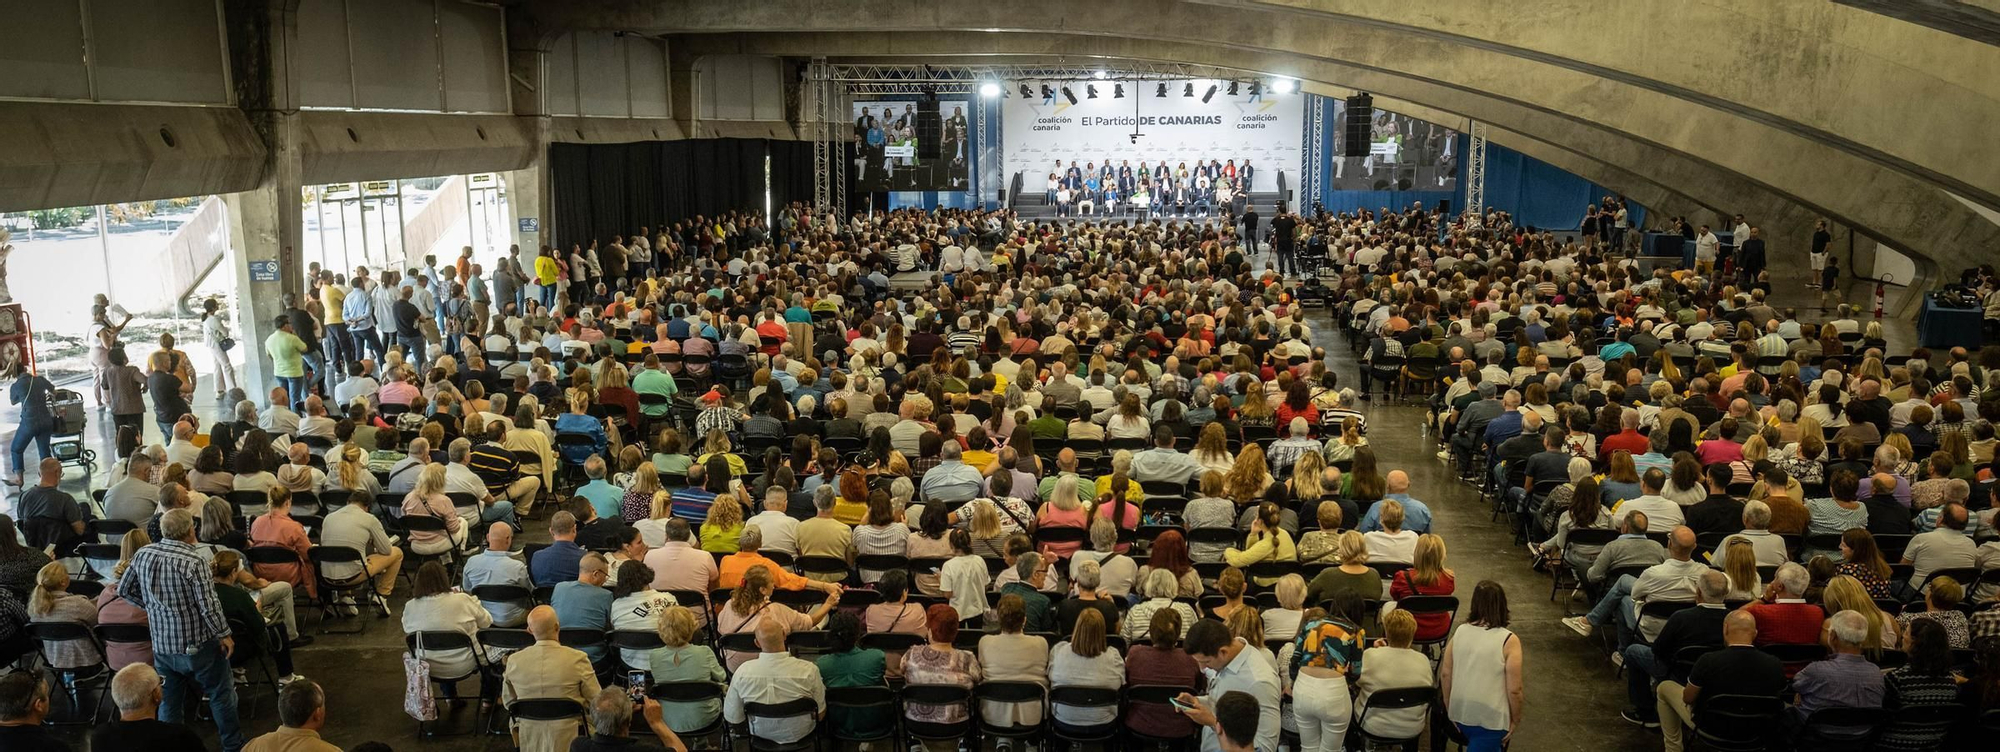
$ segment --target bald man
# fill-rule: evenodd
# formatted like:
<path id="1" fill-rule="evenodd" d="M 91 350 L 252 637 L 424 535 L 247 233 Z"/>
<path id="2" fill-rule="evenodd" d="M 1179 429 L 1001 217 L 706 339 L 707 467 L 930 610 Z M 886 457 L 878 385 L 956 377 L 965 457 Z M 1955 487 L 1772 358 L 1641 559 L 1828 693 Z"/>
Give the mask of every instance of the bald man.
<path id="1" fill-rule="evenodd" d="M 756 658 L 739 667 L 730 681 L 723 710 L 725 719 L 734 725 L 746 722 L 746 703 L 775 705 L 811 697 L 816 704 L 822 717 L 825 710 L 825 688 L 817 665 L 791 655 L 786 648 L 787 633 L 783 621 L 778 619 L 760 619 L 756 632 L 756 640 L 760 651 Z M 782 744 L 789 744 L 808 737 L 814 730 L 815 720 L 802 717 L 749 719 L 752 733 L 759 738 Z"/>
<path id="2" fill-rule="evenodd" d="M 1410 496 L 1410 478 L 1404 470 L 1393 470 L 1386 477 L 1385 499 L 1393 499 L 1401 504 L 1404 516 L 1403 529 L 1422 534 L 1430 532 L 1432 513 L 1424 503 Z M 1382 529 L 1380 518 L 1382 505 L 1378 503 L 1370 506 L 1357 529 L 1364 534 Z"/>
<path id="3" fill-rule="evenodd" d="M 526 629 L 537 639 L 535 644 L 510 656 L 506 661 L 501 700 L 504 705 L 523 699 L 570 699 L 588 708 L 601 690 L 588 656 L 581 651 L 561 645 L 557 640 L 561 625 L 553 608 L 543 605 L 529 611 Z M 526 750 L 568 750 L 578 733 L 576 720 L 542 721 L 515 719 L 513 725 L 519 748 Z"/>
<path id="4" fill-rule="evenodd" d="M 1742 695 L 1765 697 L 1778 696 L 1788 684 L 1781 661 L 1756 647 L 1757 627 L 1755 619 L 1748 613 L 1738 611 L 1728 614 L 1722 623 L 1725 647 L 1701 656 L 1686 677 L 1672 677 L 1655 687 L 1656 705 L 1666 752 L 1681 752 L 1685 727 L 1691 726 L 1703 696 Z"/>

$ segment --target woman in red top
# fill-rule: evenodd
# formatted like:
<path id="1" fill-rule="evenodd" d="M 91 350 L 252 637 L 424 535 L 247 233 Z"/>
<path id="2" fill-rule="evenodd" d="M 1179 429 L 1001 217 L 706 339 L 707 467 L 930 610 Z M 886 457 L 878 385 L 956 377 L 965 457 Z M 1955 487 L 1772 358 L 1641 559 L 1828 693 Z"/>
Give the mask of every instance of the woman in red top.
<path id="1" fill-rule="evenodd" d="M 629 376 L 624 367 L 611 357 L 606 357 L 596 365 L 597 376 L 596 385 L 598 403 L 624 410 L 627 426 L 638 426 L 640 422 L 637 393 L 629 388 Z"/>
<path id="2" fill-rule="evenodd" d="M 1319 426 L 1318 410 L 1310 398 L 1310 388 L 1305 380 L 1300 379 L 1291 381 L 1284 400 L 1276 407 L 1276 425 L 1288 425 L 1294 417 L 1304 417 L 1309 426 Z"/>
<path id="3" fill-rule="evenodd" d="M 1398 571 L 1391 580 L 1390 597 L 1399 600 L 1416 595 L 1451 595 L 1455 590 L 1455 579 L 1452 570 L 1444 567 L 1446 548 L 1442 538 L 1433 534 L 1426 534 L 1419 537 L 1415 547 L 1413 568 Z M 1445 638 L 1452 617 L 1450 613 L 1414 613 L 1418 626 L 1415 639 L 1421 642 Z"/>
<path id="4" fill-rule="evenodd" d="M 257 564 L 253 566 L 254 574 L 263 579 L 288 582 L 296 589 L 303 590 L 309 597 L 317 598 L 316 580 L 307 554 L 312 545 L 303 526 L 290 517 L 291 492 L 280 485 L 271 489 L 268 511 L 252 522 L 250 533 L 251 548 L 272 547 L 289 549 L 297 554 L 299 564 Z"/>

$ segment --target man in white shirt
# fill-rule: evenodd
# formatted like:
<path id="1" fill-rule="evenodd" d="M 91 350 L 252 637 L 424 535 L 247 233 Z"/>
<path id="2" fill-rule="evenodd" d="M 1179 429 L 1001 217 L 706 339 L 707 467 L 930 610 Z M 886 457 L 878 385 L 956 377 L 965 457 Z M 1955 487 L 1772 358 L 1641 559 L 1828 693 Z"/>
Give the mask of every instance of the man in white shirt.
<path id="1" fill-rule="evenodd" d="M 1630 596 L 1630 610 L 1636 615 L 1649 602 L 1693 602 L 1701 573 L 1711 570 L 1706 564 L 1691 559 L 1696 545 L 1694 531 L 1684 526 L 1673 528 L 1669 536 L 1668 559 L 1645 570 L 1632 586 Z M 1638 631 L 1643 641 L 1652 643 L 1667 620 L 1662 617 L 1642 615 L 1637 618 Z M 1621 628 L 1620 648 L 1632 641 Z"/>
<path id="2" fill-rule="evenodd" d="M 270 392 L 269 406 L 258 415 L 258 426 L 274 437 L 296 435 L 300 417 L 290 409 L 290 399 L 284 387 L 273 387 Z"/>
<path id="3" fill-rule="evenodd" d="M 762 534 L 763 544 L 759 549 L 767 551 L 782 551 L 788 554 L 797 555 L 797 532 L 800 522 L 785 513 L 789 503 L 789 495 L 785 488 L 775 485 L 767 490 L 763 511 L 745 521 L 745 527 L 756 526 Z"/>
<path id="4" fill-rule="evenodd" d="M 469 525 L 476 525 L 483 521 L 503 521 L 518 527 L 514 512 L 513 504 L 510 500 L 497 498 L 488 490 L 483 480 L 467 465 L 472 447 L 470 440 L 462 437 L 448 444 L 445 486 L 444 491 L 448 494 L 458 493 L 469 494 L 480 501 L 479 505 L 459 508 L 459 514 Z"/>
<path id="5" fill-rule="evenodd" d="M 815 664 L 790 655 L 786 647 L 786 629 L 778 619 L 760 619 L 755 637 L 760 651 L 756 658 L 739 667 L 729 683 L 723 709 L 725 719 L 732 724 L 743 724 L 747 719 L 753 736 L 778 744 L 791 744 L 812 735 L 817 719 L 803 716 L 780 718 L 747 718 L 746 704 L 779 705 L 810 697 L 818 707 L 818 715 L 823 715 L 825 708 L 825 688 Z"/>
<path id="6" fill-rule="evenodd" d="M 1695 255 L 1697 271 L 1705 276 L 1713 274 L 1713 266 L 1719 254 L 1720 244 L 1719 238 L 1713 233 L 1707 225 L 1702 225 L 1695 240 L 1696 246 Z"/>
<path id="7" fill-rule="evenodd" d="M 1256 728 L 1254 748 L 1258 752 L 1277 752 L 1280 738 L 1282 689 L 1276 670 L 1265 657 L 1258 657 L 1261 649 L 1230 635 L 1226 626 L 1219 621 L 1203 619 L 1190 626 L 1183 642 L 1187 653 L 1202 667 L 1213 672 L 1207 683 L 1208 693 L 1200 697 L 1184 694 L 1179 698 L 1185 703 L 1198 700 L 1203 708 L 1216 708 L 1221 699 L 1232 692 L 1246 693 L 1256 701 L 1260 711 Z M 1224 745 L 1214 726 L 1202 729 L 1201 752 L 1222 752 Z"/>
<path id="8" fill-rule="evenodd" d="M 1938 518 L 1938 525 L 1934 530 L 1913 536 L 1906 548 L 1902 563 L 1912 565 L 1913 571 L 1910 581 L 1913 585 L 1922 585 L 1932 572 L 1940 570 L 1974 568 L 1979 548 L 1965 532 L 1968 522 L 1968 511 L 1963 505 L 1952 503 L 1943 507 Z"/>
<path id="9" fill-rule="evenodd" d="M 1642 496 L 1618 504 L 1611 522 L 1614 528 L 1621 527 L 1628 516 L 1635 511 L 1643 512 L 1649 520 L 1649 528 L 1676 527 L 1685 524 L 1685 510 L 1678 504 L 1661 496 L 1666 477 L 1665 473 L 1654 467 L 1646 471 L 1641 479 Z"/>
<path id="10" fill-rule="evenodd" d="M 1746 502 L 1742 515 L 1742 521 L 1745 527 L 1743 531 L 1731 535 L 1711 554 L 1711 565 L 1718 569 L 1726 570 L 1728 543 L 1739 538 L 1751 543 L 1757 566 L 1777 566 L 1789 560 L 1783 537 L 1768 531 L 1771 513 L 1769 506 L 1759 499 Z"/>
<path id="11" fill-rule="evenodd" d="M 305 402 L 306 415 L 298 421 L 295 437 L 314 436 L 333 439 L 335 435 L 336 421 L 329 417 L 324 403 L 317 394 L 307 398 Z"/>
<path id="12" fill-rule="evenodd" d="M 1385 499 L 1374 506 L 1381 508 L 1379 515 L 1380 529 L 1363 533 L 1370 560 L 1376 561 L 1414 563 L 1414 551 L 1419 535 L 1414 530 L 1403 530 L 1404 512 L 1400 503 L 1392 499 Z"/>
<path id="13" fill-rule="evenodd" d="M 1140 482 L 1157 481 L 1185 484 L 1199 477 L 1204 471 L 1203 465 L 1188 454 L 1175 450 L 1176 437 L 1172 430 L 1165 426 L 1155 426 L 1153 433 L 1155 448 L 1137 453 L 1132 457 L 1131 474 L 1133 479 Z"/>
<path id="14" fill-rule="evenodd" d="M 192 470 L 201 448 L 191 443 L 196 430 L 194 426 L 184 421 L 174 423 L 172 439 L 165 447 L 167 464 L 181 464 L 184 469 Z"/>
<path id="15" fill-rule="evenodd" d="M 367 575 L 372 576 L 376 593 L 386 599 L 393 590 L 404 558 L 403 550 L 386 533 L 380 520 L 368 511 L 373 500 L 364 494 L 352 494 L 345 505 L 326 516 L 321 527 L 321 545 L 347 547 L 361 554 L 364 565 L 330 562 L 325 565 L 322 573 L 328 580 L 339 581 L 362 575 L 361 566 L 365 566 Z M 494 530 L 510 530 L 505 526 L 494 526 Z M 521 623 L 518 616 L 516 621 L 506 626 L 517 626 Z M 505 553 L 507 549 L 504 544 L 499 550 Z M 493 537 L 489 531 L 489 544 Z"/>
<path id="16" fill-rule="evenodd" d="M 347 377 L 335 386 L 333 394 L 336 404 L 343 406 L 350 404 L 358 396 L 373 396 L 380 390 L 381 384 L 372 374 L 374 364 L 371 359 L 350 360 L 347 365 Z"/>

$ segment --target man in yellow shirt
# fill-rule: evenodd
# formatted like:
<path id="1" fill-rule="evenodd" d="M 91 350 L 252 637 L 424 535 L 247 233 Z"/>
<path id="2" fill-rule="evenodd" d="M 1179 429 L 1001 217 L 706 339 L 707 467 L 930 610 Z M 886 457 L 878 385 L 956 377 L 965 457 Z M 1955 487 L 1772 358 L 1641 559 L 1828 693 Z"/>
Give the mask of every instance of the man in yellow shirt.
<path id="1" fill-rule="evenodd" d="M 561 270 L 552 250 L 543 246 L 535 262 L 535 279 L 540 288 L 540 298 L 544 308 L 552 308 L 555 302 L 557 281 L 560 276 Z"/>
<path id="2" fill-rule="evenodd" d="M 322 311 L 322 322 L 328 342 L 326 349 L 328 381 L 337 380 L 336 374 L 345 374 L 350 340 L 343 311 L 347 288 L 344 282 L 330 271 L 321 271 L 319 279 L 319 295 Z M 329 394 L 333 385 L 327 387 Z"/>

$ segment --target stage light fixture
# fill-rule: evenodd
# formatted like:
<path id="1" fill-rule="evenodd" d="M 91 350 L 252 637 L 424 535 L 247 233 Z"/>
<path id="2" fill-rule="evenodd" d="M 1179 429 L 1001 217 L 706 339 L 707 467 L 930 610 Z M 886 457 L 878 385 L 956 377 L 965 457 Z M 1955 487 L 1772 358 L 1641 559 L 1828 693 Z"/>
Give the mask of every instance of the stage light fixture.
<path id="1" fill-rule="evenodd" d="M 1098 92 L 1096 87 L 1093 83 L 1092 85 L 1087 85 L 1086 90 L 1087 99 L 1094 99 L 1098 98 Z"/>
<path id="2" fill-rule="evenodd" d="M 1113 93 L 1114 99 L 1120 99 L 1124 98 L 1125 94 L 1122 83 L 1114 84 L 1114 91 Z"/>
<path id="3" fill-rule="evenodd" d="M 1070 87 L 1064 86 L 1061 90 L 1062 94 L 1070 105 L 1076 105 L 1078 101 Z"/>
<path id="4" fill-rule="evenodd" d="M 1107 73 L 1103 70 L 1097 70 L 1093 72 L 1093 77 L 1098 80 L 1103 80 L 1107 78 Z"/>
<path id="5" fill-rule="evenodd" d="M 999 84 L 992 82 L 987 82 L 980 85 L 979 91 L 982 97 L 989 98 L 995 98 L 1001 96 L 1003 90 Z"/>
<path id="6" fill-rule="evenodd" d="M 1239 95 L 1239 82 L 1231 81 L 1228 87 L 1228 95 L 1232 97 Z"/>
<path id="7" fill-rule="evenodd" d="M 1163 82 L 1158 84 L 1157 83 L 1156 94 L 1156 98 L 1165 98 L 1168 94 L 1167 90 L 1169 85 Z"/>
<path id="8" fill-rule="evenodd" d="M 1261 96 L 1263 87 L 1260 81 L 1252 81 L 1249 85 L 1249 95 L 1252 97 L 1257 97 Z"/>
<path id="9" fill-rule="evenodd" d="M 1054 91 L 1048 84 L 1043 84 L 1040 88 L 1042 98 L 1046 100 L 1054 98 Z"/>
<path id="10" fill-rule="evenodd" d="M 1273 82 L 1272 87 L 1273 92 L 1280 95 L 1290 94 L 1294 91 L 1296 86 L 1295 82 L 1289 79 L 1278 79 Z"/>
<path id="11" fill-rule="evenodd" d="M 1018 89 L 1021 97 L 1025 99 L 1033 97 L 1033 93 L 1029 85 L 1025 84 L 1020 84 Z"/>
<path id="12" fill-rule="evenodd" d="M 1202 104 L 1207 104 L 1218 91 L 1218 85 L 1210 85 L 1204 94 L 1201 98 Z"/>
<path id="13" fill-rule="evenodd" d="M 1183 96 L 1186 97 L 1194 97 L 1194 86 L 1192 82 L 1190 82 L 1184 85 Z"/>

